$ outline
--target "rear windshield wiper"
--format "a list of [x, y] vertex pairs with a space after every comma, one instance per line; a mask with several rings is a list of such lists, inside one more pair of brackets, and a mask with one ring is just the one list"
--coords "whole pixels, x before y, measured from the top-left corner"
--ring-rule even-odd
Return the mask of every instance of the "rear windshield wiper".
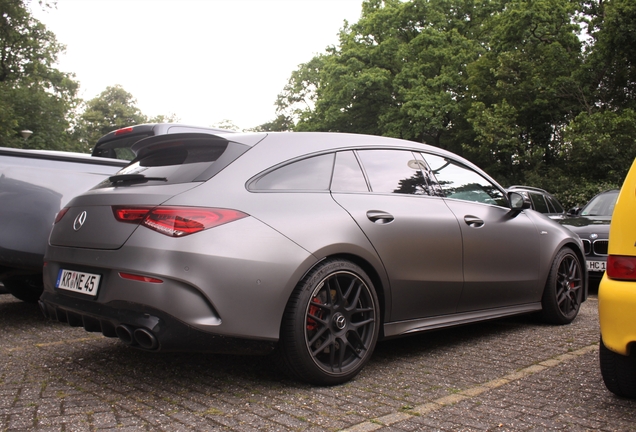
[[120, 183], [142, 183], [150, 181], [160, 181], [167, 182], [167, 177], [147, 177], [142, 174], [121, 174], [117, 175], [109, 176], [108, 180], [113, 184]]

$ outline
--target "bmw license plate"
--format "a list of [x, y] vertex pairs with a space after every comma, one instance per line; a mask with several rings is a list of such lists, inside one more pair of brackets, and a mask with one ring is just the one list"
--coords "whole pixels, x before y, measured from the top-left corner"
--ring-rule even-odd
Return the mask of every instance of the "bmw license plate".
[[96, 297], [101, 276], [96, 274], [60, 269], [55, 285], [57, 288], [90, 295]]
[[587, 263], [587, 267], [588, 271], [600, 272], [604, 272], [606, 269], [606, 261], [589, 261], [588, 259]]

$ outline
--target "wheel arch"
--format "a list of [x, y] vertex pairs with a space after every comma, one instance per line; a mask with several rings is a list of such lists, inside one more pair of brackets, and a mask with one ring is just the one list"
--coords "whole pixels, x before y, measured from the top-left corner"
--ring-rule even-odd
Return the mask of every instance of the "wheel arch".
[[583, 295], [582, 302], [587, 300], [588, 294], [588, 275], [585, 255], [577, 243], [573, 241], [566, 241], [558, 248], [556, 248], [550, 262], [552, 262], [556, 256], [562, 249], [567, 248], [571, 250], [575, 254], [579, 260], [581, 264], [584, 276], [584, 290]]
[[340, 259], [349, 261], [359, 266], [368, 276], [373, 284], [380, 305], [380, 338], [383, 338], [383, 325], [388, 318], [391, 305], [390, 287], [387, 279], [382, 277], [376, 268], [367, 260], [357, 255], [349, 253], [335, 253], [324, 257], [314, 263], [303, 275], [299, 280], [299, 282], [303, 280], [307, 274], [326, 260], [333, 259]]

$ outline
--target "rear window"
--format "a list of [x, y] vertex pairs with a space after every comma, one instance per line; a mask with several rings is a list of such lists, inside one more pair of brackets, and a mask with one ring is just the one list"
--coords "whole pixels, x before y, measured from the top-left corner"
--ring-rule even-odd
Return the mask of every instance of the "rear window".
[[131, 149], [131, 146], [142, 139], [146, 138], [154, 134], [150, 131], [126, 135], [125, 135], [110, 141], [96, 145], [91, 155], [101, 157], [132, 161], [136, 156]]
[[172, 184], [205, 181], [209, 179], [235, 160], [250, 147], [208, 135], [187, 136], [191, 134], [177, 134], [152, 137], [136, 144], [135, 149], [137, 156], [131, 163], [118, 172], [101, 183], [98, 188], [117, 186], [130, 186], [166, 184]]

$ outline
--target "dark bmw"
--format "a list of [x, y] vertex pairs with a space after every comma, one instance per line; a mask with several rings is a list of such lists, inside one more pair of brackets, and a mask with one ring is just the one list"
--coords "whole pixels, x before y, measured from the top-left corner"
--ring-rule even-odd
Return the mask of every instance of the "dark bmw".
[[548, 323], [565, 324], [574, 320], [587, 294], [587, 278], [581, 241], [576, 235], [532, 209], [520, 193], [508, 192], [473, 164], [449, 152], [418, 143], [382, 137], [333, 133], [185, 133], [145, 138], [131, 146], [136, 158], [127, 167], [69, 203], [56, 217], [45, 259], [45, 289], [39, 304], [46, 316], [114, 338], [137, 348], [154, 351], [174, 350], [265, 354], [274, 350], [285, 370], [302, 381], [330, 385], [344, 382], [355, 376], [369, 360], [379, 339], [525, 313], [539, 313]]
[[600, 280], [606, 268], [608, 249], [609, 231], [611, 219], [618, 195], [619, 190], [607, 190], [595, 196], [581, 209], [576, 209], [570, 213], [570, 217], [558, 221], [581, 237], [585, 249], [586, 263], [590, 278]]

